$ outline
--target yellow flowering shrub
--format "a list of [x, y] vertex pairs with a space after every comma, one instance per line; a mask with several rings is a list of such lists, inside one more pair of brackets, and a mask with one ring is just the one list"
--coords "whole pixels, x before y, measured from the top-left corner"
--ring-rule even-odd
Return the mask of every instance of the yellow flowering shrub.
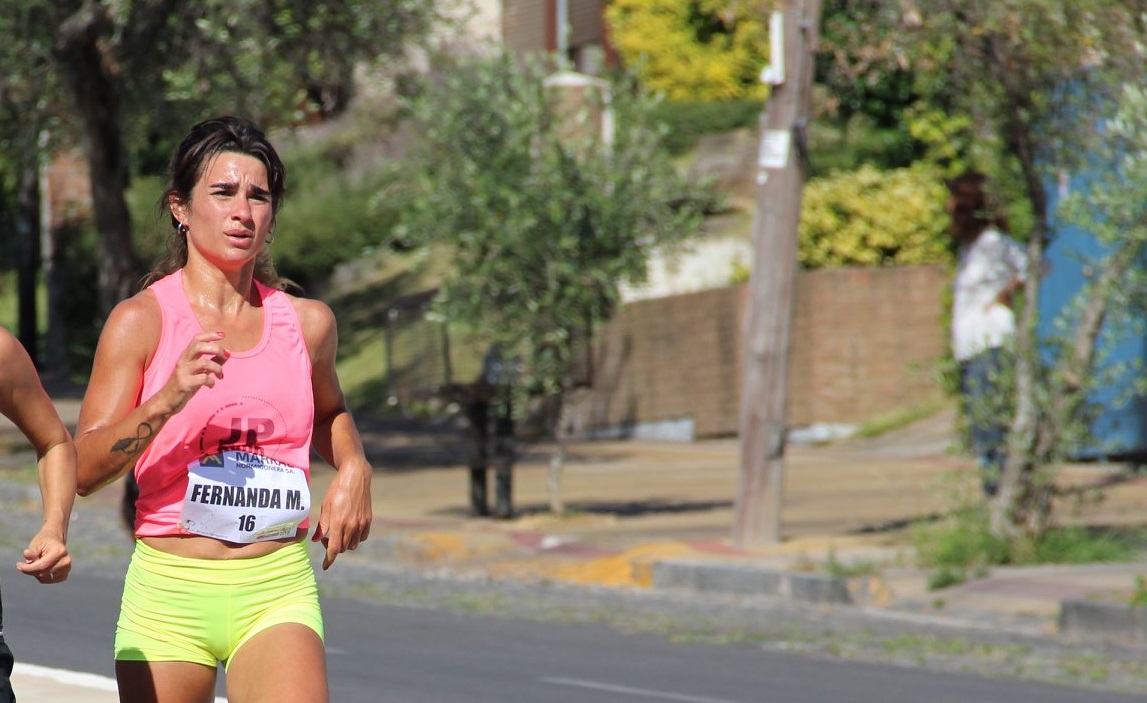
[[730, 9], [729, 3], [718, 0], [613, 0], [606, 9], [605, 14], [612, 42], [626, 66], [635, 71], [645, 88], [664, 94], [668, 100], [726, 100], [745, 97], [764, 98], [767, 89], [759, 80], [760, 72], [767, 60], [768, 44], [766, 15], [743, 8]]
[[803, 191], [798, 253], [800, 265], [807, 269], [846, 266], [882, 266], [939, 263], [950, 261], [952, 255], [946, 230], [947, 216], [943, 208], [947, 195], [942, 175], [935, 168], [924, 165], [882, 171], [865, 164], [855, 171], [835, 173], [828, 177], [808, 180]]

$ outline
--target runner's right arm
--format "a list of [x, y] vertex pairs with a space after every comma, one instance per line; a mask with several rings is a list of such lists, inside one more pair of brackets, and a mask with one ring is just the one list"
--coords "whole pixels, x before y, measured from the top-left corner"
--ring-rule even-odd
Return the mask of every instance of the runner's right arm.
[[81, 409], [76, 440], [78, 459], [78, 493], [86, 496], [117, 479], [133, 467], [141, 454], [170, 417], [182, 409], [199, 388], [212, 385], [221, 374], [225, 354], [219, 332], [205, 332], [193, 337], [168, 381], [161, 390], [149, 398], [141, 400], [144, 372], [158, 344], [161, 328], [161, 314], [154, 296], [146, 291], [116, 306], [105, 324], [97, 347], [91, 376]]

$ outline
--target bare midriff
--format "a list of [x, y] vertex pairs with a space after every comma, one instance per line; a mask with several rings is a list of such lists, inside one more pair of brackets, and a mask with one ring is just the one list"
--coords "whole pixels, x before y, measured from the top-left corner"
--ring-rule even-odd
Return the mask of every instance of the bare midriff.
[[142, 537], [141, 541], [153, 548], [163, 552], [186, 558], [216, 560], [243, 559], [259, 557], [272, 553], [286, 545], [300, 541], [306, 537], [307, 530], [299, 529], [294, 537], [271, 541], [242, 544], [229, 542], [209, 537], [191, 535], [169, 536], [152, 536]]

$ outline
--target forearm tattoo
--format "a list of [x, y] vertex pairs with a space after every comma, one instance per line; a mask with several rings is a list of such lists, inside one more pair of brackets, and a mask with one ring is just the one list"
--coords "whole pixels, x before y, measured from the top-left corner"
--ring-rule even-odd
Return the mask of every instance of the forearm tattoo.
[[117, 440], [112, 447], [112, 452], [121, 452], [130, 457], [134, 456], [140, 452], [144, 443], [152, 436], [153, 430], [150, 424], [145, 422], [138, 425], [137, 430], [137, 434], [133, 437], [127, 437]]

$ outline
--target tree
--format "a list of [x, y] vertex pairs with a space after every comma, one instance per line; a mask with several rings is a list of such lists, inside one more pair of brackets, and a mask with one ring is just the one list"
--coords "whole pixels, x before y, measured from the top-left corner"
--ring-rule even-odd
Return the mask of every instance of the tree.
[[[484, 58], [462, 57], [439, 64], [412, 105], [416, 133], [421, 137], [411, 171], [410, 209], [405, 221], [413, 240], [446, 248], [452, 263], [436, 301], [441, 315], [502, 349], [502, 359], [520, 358], [523, 374], [518, 388], [551, 406], [549, 431], [564, 439], [559, 420], [562, 394], [572, 387], [575, 353], [618, 305], [620, 283], [643, 281], [651, 254], [697, 232], [707, 193], [684, 181], [661, 145], [657, 126], [649, 122], [651, 102], [630, 84], [615, 85], [608, 93], [596, 92], [578, 108], [543, 85], [548, 74], [543, 63], [503, 55]], [[608, 143], [594, 118], [608, 97], [615, 127]]]
[[948, 0], [857, 2], [857, 10], [898, 26], [896, 50], [911, 64], [919, 92], [929, 104], [969, 118], [963, 138], [968, 147], [961, 156], [969, 163], [986, 164], [1000, 182], [1016, 181], [1017, 196], [1030, 216], [1027, 250], [1030, 275], [1025, 286], [1016, 339], [1015, 404], [1001, 489], [991, 505], [992, 530], [1001, 537], [1045, 528], [1051, 507], [1049, 484], [1040, 480], [1040, 469], [1063, 454], [1071, 423], [1081, 420], [1089, 375], [1094, 369], [1097, 337], [1104, 325], [1115, 289], [1109, 282], [1127, 269], [1139, 245], [1135, 236], [1120, 237], [1111, 256], [1100, 262], [1094, 285], [1083, 296], [1076, 334], [1047, 366], [1037, 334], [1040, 288], [1046, 249], [1050, 237], [1047, 184], [1057, 171], [1080, 164], [1094, 147], [1104, 111], [1111, 109], [1122, 84], [1138, 80], [1143, 56], [1147, 2], [1112, 0], [1078, 3], [1067, 0], [1017, 0], [1007, 3]]
[[[1102, 124], [1102, 139], [1085, 164], [1084, 184], [1065, 198], [1056, 217], [1089, 232], [1102, 247], [1103, 253], [1087, 264], [1094, 271], [1055, 322], [1058, 333], [1043, 340], [1045, 357], [1051, 357], [1050, 369], [1041, 369], [1044, 381], [1038, 397], [1042, 402], [1032, 451], [1037, 462], [1055, 460], [1069, 450], [1102, 449], [1089, 434], [1090, 425], [1097, 411], [1090, 396], [1097, 388], [1119, 384], [1123, 394], [1114, 402], [1126, 402], [1147, 393], [1147, 386], [1139, 378], [1144, 360], [1107, 364], [1102, 347], [1118, 345], [1130, 335], [1143, 332], [1142, 311], [1147, 303], [1147, 275], [1142, 266], [1147, 249], [1147, 111], [1147, 93], [1135, 84], [1127, 84], [1112, 100], [1113, 112]], [[1030, 476], [1018, 474], [1021, 490], [1029, 490]]]
[[883, 21], [873, 7], [881, 3], [870, 0], [827, 0], [823, 10], [823, 32], [818, 59], [818, 79], [827, 87], [827, 108], [846, 118], [855, 113], [867, 114], [878, 126], [904, 128], [904, 111], [915, 103], [917, 97], [913, 74], [898, 45], [898, 40], [902, 27]]
[[221, 1], [185, 3], [174, 0], [134, 0], [126, 2], [70, 0], [63, 2], [0, 2], [1, 17], [30, 17], [37, 32], [6, 34], [3, 73], [27, 74], [24, 61], [49, 68], [54, 79], [41, 87], [60, 87], [60, 92], [41, 95], [40, 100], [73, 106], [75, 119], [69, 123], [88, 157], [96, 227], [99, 234], [99, 307], [103, 315], [132, 290], [137, 278], [132, 245], [130, 219], [124, 195], [135, 158], [164, 149], [195, 120], [215, 112], [235, 112], [254, 117], [269, 127], [298, 121], [307, 111], [330, 115], [344, 108], [352, 93], [354, 68], [386, 56], [397, 56], [427, 30], [434, 9], [431, 3], [403, 0], [344, 3]]
[[28, 47], [41, 47], [50, 44], [50, 31], [37, 20], [46, 3], [16, 3], [9, 11], [0, 12], [0, 34], [8, 38], [0, 46], [0, 64], [6, 68], [0, 74], [0, 179], [0, 238], [12, 246], [10, 265], [17, 271], [18, 336], [33, 360], [40, 366], [37, 310], [35, 292], [41, 255], [40, 239], [39, 174], [41, 149], [45, 146], [43, 137], [52, 132], [59, 123], [61, 109], [50, 98], [55, 92], [55, 77], [43, 52], [28, 51]]

